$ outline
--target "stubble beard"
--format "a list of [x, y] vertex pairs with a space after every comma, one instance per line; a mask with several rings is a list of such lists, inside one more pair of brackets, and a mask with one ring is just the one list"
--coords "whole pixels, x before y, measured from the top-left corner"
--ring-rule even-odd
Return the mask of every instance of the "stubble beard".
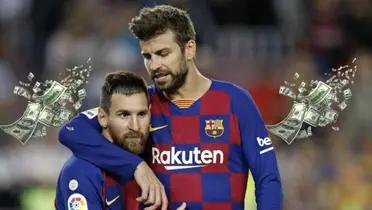
[[168, 73], [171, 77], [170, 83], [168, 86], [167, 84], [163, 85], [158, 85], [153, 79], [154, 85], [155, 83], [156, 88], [168, 94], [171, 94], [177, 91], [182, 87], [185, 85], [189, 70], [187, 64], [185, 60], [183, 60], [178, 67], [178, 71], [175, 74], [167, 70], [167, 75]]
[[113, 139], [113, 143], [123, 148], [128, 151], [138, 155], [144, 152], [146, 144], [146, 140], [148, 135], [140, 132], [133, 132], [126, 133], [121, 136], [118, 135], [109, 128], [108, 129], [108, 130]]

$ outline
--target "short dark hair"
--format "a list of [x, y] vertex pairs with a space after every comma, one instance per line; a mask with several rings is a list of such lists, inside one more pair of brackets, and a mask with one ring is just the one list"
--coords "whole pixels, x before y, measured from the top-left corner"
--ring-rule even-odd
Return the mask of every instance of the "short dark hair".
[[129, 29], [136, 38], [143, 41], [147, 41], [156, 36], [164, 33], [168, 30], [172, 31], [175, 35], [176, 41], [181, 48], [184, 49], [184, 46], [188, 41], [196, 39], [196, 33], [191, 19], [187, 12], [178, 8], [172, 6], [166, 5], [160, 5], [153, 7], [145, 7], [141, 9], [138, 15], [133, 18], [129, 24]]
[[122, 94], [128, 96], [140, 93], [145, 93], [147, 100], [149, 106], [150, 102], [149, 95], [147, 89], [147, 84], [145, 80], [140, 76], [134, 73], [130, 72], [122, 71], [118, 71], [120, 72], [115, 72], [107, 74], [105, 78], [105, 81], [101, 89], [101, 93], [100, 106], [108, 115], [109, 111], [110, 106], [111, 108], [112, 95], [116, 93]]

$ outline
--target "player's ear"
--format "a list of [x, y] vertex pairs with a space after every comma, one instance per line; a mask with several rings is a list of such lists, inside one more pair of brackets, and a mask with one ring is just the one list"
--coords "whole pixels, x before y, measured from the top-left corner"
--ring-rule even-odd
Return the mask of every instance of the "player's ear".
[[186, 60], [189, 60], [187, 61], [194, 59], [196, 52], [196, 44], [195, 40], [189, 40], [185, 45], [185, 54]]
[[97, 117], [100, 125], [101, 125], [101, 127], [105, 129], [106, 127], [107, 129], [108, 121], [108, 115], [100, 106], [98, 109], [98, 113]]

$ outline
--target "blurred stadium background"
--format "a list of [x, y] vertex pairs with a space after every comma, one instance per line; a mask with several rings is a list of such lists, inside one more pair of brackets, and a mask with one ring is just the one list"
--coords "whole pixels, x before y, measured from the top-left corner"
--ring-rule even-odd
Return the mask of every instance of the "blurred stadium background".
[[[156, 5], [165, 3], [181, 7], [189, 11], [196, 27], [198, 48], [197, 60], [199, 71], [212, 78], [231, 81], [250, 91], [268, 125], [278, 122], [286, 116], [291, 106], [291, 100], [277, 94], [279, 87], [297, 71], [301, 80], [324, 79], [324, 74], [341, 65], [348, 64], [356, 57], [359, 71], [353, 89], [353, 97], [346, 110], [342, 114], [339, 121], [340, 131], [336, 132], [329, 128], [315, 129], [314, 136], [308, 139], [295, 141], [290, 147], [280, 139], [273, 137], [273, 141], [276, 146], [285, 194], [284, 210], [372, 210], [372, 101], [372, 2], [368, 0], [157, 0]], [[29, 72], [33, 72], [37, 80], [42, 81], [48, 79], [59, 80], [58, 74], [68, 67], [83, 64], [88, 58], [92, 58], [93, 70], [87, 89], [87, 95], [82, 110], [98, 106], [100, 88], [105, 74], [111, 71], [124, 69], [136, 72], [148, 78], [140, 56], [138, 43], [127, 30], [127, 24], [142, 6], [156, 4], [151, 0], [0, 0], [0, 124], [8, 124], [20, 118], [28, 101], [12, 93], [19, 80], [25, 81]], [[58, 129], [49, 129], [47, 137], [29, 142], [23, 146], [16, 140], [0, 131], [0, 210], [40, 210], [53, 209], [54, 190], [60, 169], [70, 152], [57, 142]], [[247, 200], [247, 209], [255, 209], [254, 196]]]

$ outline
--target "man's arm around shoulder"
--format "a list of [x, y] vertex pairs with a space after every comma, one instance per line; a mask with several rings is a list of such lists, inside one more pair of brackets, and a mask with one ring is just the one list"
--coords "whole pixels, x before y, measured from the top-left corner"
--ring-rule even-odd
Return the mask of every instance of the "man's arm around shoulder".
[[138, 156], [127, 151], [109, 142], [101, 133], [101, 129], [96, 116], [96, 112], [89, 110], [88, 111], [81, 113], [64, 126], [61, 129], [59, 133], [59, 141], [71, 150], [75, 156], [92, 163], [99, 167], [117, 175], [124, 180], [132, 180], [136, 169], [143, 160]]
[[73, 152], [74, 155], [95, 165], [120, 177], [121, 180], [131, 180], [134, 178], [140, 187], [142, 191], [141, 197], [137, 198], [139, 202], [145, 202], [152, 204], [152, 208], [156, 208], [160, 206], [162, 210], [166, 209], [168, 205], [168, 200], [165, 192], [164, 187], [148, 165], [140, 157], [125, 150], [109, 142], [101, 133], [101, 129], [97, 117], [96, 118], [97, 112], [89, 110], [80, 114], [64, 126], [62, 128], [59, 133], [59, 141]]

